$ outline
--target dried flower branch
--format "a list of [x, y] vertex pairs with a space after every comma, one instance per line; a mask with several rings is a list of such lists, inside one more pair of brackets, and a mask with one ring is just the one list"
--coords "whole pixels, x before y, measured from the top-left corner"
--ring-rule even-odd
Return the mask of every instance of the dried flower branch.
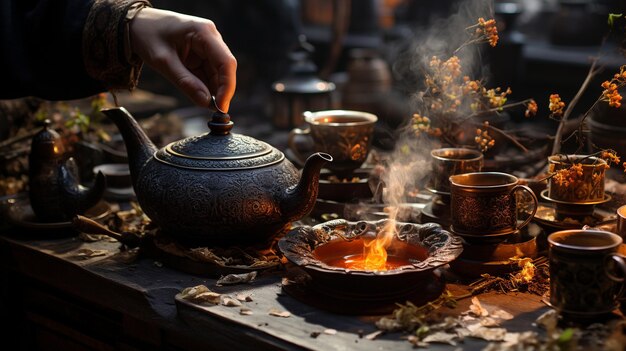
[[[469, 127], [466, 122], [499, 113], [507, 109], [519, 106], [526, 106], [525, 117], [536, 115], [537, 105], [533, 98], [518, 102], [508, 103], [509, 97], [512, 93], [511, 88], [489, 88], [480, 80], [475, 80], [464, 74], [460, 58], [454, 55], [447, 59], [443, 59], [437, 56], [432, 56], [424, 72], [424, 81], [426, 88], [422, 96], [422, 102], [421, 111], [414, 114], [410, 125], [415, 136], [425, 136], [439, 138], [442, 142], [455, 146], [465, 145], [468, 140], [461, 129]], [[487, 43], [493, 46], [497, 45], [498, 37], [495, 20], [479, 18], [477, 23], [467, 28], [469, 37], [455, 52], [470, 44]], [[511, 141], [524, 152], [529, 151], [515, 137], [502, 130], [489, 125], [487, 121], [476, 123], [472, 121], [470, 125], [476, 125], [477, 133], [473, 140], [479, 150], [485, 152], [494, 147], [495, 143], [492, 132], [496, 133]]]
[[486, 20], [482, 17], [478, 19], [478, 23], [466, 28], [466, 30], [471, 36], [467, 41], [454, 51], [455, 55], [459, 51], [466, 46], [473, 44], [486, 43], [493, 47], [497, 45], [499, 37], [495, 19]]
[[[578, 149], [573, 153], [578, 154], [585, 144], [585, 139], [583, 127], [586, 120], [596, 105], [602, 102], [606, 102], [610, 107], [617, 108], [621, 106], [622, 97], [618, 90], [626, 85], [626, 65], [621, 66], [618, 73], [614, 74], [611, 80], [605, 81], [601, 84], [603, 91], [593, 104], [583, 115], [576, 130], [563, 140], [562, 137], [563, 124], [571, 112], [572, 107], [578, 100], [589, 83], [590, 79], [597, 72], [594, 61], [586, 79], [573, 101], [564, 112], [562, 112], [565, 105], [557, 94], [550, 95], [550, 102], [549, 106], [551, 113], [550, 117], [555, 118], [560, 121], [553, 147], [554, 154], [558, 154], [561, 144], [575, 136], [578, 143]], [[582, 164], [578, 163], [571, 163], [571, 167], [567, 169], [562, 169], [550, 174], [548, 178], [552, 177], [560, 186], [575, 186], [582, 176]], [[604, 149], [590, 155], [588, 157], [595, 156], [606, 161], [607, 163], [606, 167], [609, 168], [611, 164], [619, 164], [620, 159], [614, 150]], [[626, 163], [622, 164], [626, 172]]]

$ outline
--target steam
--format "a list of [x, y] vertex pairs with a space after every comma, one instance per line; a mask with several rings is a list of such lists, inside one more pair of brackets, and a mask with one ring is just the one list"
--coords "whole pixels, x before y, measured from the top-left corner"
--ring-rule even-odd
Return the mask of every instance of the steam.
[[[467, 38], [466, 29], [477, 22], [478, 17], [493, 18], [493, 1], [485, 0], [468, 0], [460, 3], [457, 11], [447, 18], [434, 20], [424, 29], [418, 30], [414, 39], [403, 54], [398, 57], [393, 66], [393, 70], [397, 77], [402, 77], [401, 82], [405, 84], [405, 88], [411, 97], [411, 110], [418, 113], [422, 112], [422, 97], [425, 88], [422, 83], [424, 74], [432, 57], [437, 56], [444, 61], [454, 54], [460, 58], [463, 66], [463, 73], [472, 76], [486, 76], [487, 72], [481, 63], [480, 50], [472, 46], [466, 47], [455, 53], [455, 50], [462, 46]], [[416, 189], [423, 189], [431, 172], [431, 162], [430, 150], [442, 146], [437, 142], [425, 137], [416, 137], [413, 130], [408, 126], [399, 132], [395, 149], [381, 178], [385, 185], [383, 200], [389, 207], [397, 209], [390, 214], [390, 219], [396, 219], [400, 205], [408, 202], [407, 193]]]

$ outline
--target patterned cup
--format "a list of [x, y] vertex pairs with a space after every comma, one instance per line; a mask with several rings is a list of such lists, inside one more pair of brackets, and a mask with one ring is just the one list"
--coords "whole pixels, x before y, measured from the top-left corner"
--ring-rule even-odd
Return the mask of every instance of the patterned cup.
[[339, 173], [352, 171], [360, 167], [365, 161], [370, 150], [374, 127], [378, 116], [366, 112], [343, 110], [327, 110], [315, 112], [305, 112], [304, 117], [309, 126], [307, 129], [294, 128], [289, 135], [289, 147], [300, 160], [306, 159], [296, 142], [296, 137], [312, 137], [314, 148], [312, 151], [329, 153], [333, 158], [333, 162], [326, 165], [328, 169]]
[[[450, 176], [449, 180], [451, 184], [451, 208], [452, 228], [454, 232], [476, 236], [512, 233], [528, 224], [533, 217], [538, 207], [537, 198], [531, 189], [524, 185], [520, 185], [518, 178], [510, 174], [495, 172], [477, 172]], [[520, 190], [528, 193], [533, 203], [533, 209], [531, 214], [522, 224], [518, 225], [517, 214], [517, 199], [516, 194]]]
[[431, 156], [433, 160], [432, 175], [429, 183], [428, 190], [439, 195], [450, 195], [450, 186], [449, 177], [453, 175], [475, 172], [480, 172], [483, 165], [483, 155], [479, 150], [464, 148], [440, 148], [431, 151]]
[[622, 294], [624, 278], [626, 274], [626, 257], [616, 253], [622, 242], [622, 238], [614, 233], [598, 230], [563, 230], [548, 235], [550, 271], [550, 305], [569, 317], [580, 318], [590, 318], [609, 313], [619, 306], [618, 300]]

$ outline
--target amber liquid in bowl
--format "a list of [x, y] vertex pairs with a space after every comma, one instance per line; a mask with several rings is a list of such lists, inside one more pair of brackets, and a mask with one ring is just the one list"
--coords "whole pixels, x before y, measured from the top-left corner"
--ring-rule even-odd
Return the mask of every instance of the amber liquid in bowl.
[[[331, 241], [315, 249], [313, 253], [317, 259], [330, 266], [356, 270], [369, 271], [374, 271], [365, 267], [364, 245], [371, 240], [360, 238], [349, 242], [339, 239]], [[387, 260], [385, 265], [385, 269], [373, 269], [377, 271], [392, 270], [424, 260], [428, 257], [428, 251], [422, 247], [409, 244], [399, 240], [394, 240], [387, 248]]]

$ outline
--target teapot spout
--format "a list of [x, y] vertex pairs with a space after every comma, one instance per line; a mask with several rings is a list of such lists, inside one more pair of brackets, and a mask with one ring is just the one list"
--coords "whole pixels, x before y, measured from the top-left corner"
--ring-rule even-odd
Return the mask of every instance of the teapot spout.
[[58, 183], [60, 187], [60, 197], [63, 210], [69, 219], [76, 214], [81, 214], [98, 203], [102, 197], [106, 186], [106, 178], [102, 172], [98, 172], [96, 176], [95, 181], [92, 187], [88, 188], [81, 185], [78, 178], [78, 169], [73, 158], [70, 158], [63, 164], [59, 166]]
[[148, 137], [143, 130], [129, 112], [124, 107], [120, 107], [100, 110], [115, 123], [123, 138], [127, 150], [130, 170], [134, 187], [135, 186], [139, 173], [145, 164], [154, 154], [158, 150]]
[[281, 203], [281, 207], [284, 217], [291, 221], [299, 219], [308, 214], [314, 208], [318, 193], [320, 172], [322, 167], [328, 162], [333, 160], [332, 156], [326, 153], [319, 152], [309, 156], [305, 163], [300, 180], [297, 185], [291, 187], [286, 190], [286, 195]]

